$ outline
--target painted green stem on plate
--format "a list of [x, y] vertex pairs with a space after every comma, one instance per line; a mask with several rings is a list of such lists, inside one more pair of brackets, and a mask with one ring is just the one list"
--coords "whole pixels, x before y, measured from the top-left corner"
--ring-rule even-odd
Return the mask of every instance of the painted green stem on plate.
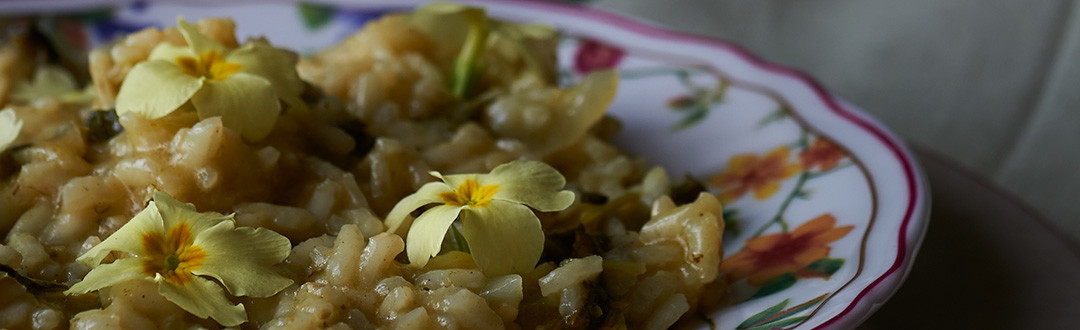
[[783, 219], [783, 215], [794, 199], [798, 196], [804, 185], [810, 176], [810, 173], [805, 171], [801, 173], [795, 186], [791, 193], [786, 197], [776, 214], [771, 220], [756, 231], [752, 237], [758, 237], [768, 228], [774, 224], [778, 224], [782, 227], [782, 232], [788, 232], [789, 227]]
[[[752, 237], [757, 237], [764, 233], [768, 228], [775, 224], [779, 224], [781, 226], [782, 232], [788, 232], [789, 227], [782, 217], [794, 199], [802, 194], [803, 185], [811, 178], [811, 173], [805, 170], [800, 173], [795, 186], [782, 203], [774, 217], [771, 218], [769, 222], [765, 223], [762, 227], [757, 230]], [[809, 148], [808, 135], [806, 131], [802, 131], [798, 142], [798, 146], [805, 150]]]
[[785, 309], [787, 303], [790, 299], [785, 300], [779, 304], [770, 308], [773, 311], [767, 310], [748, 319], [738, 326], [737, 329], [755, 329], [764, 326], [764, 328], [771, 329], [773, 325], [794, 314], [806, 310], [824, 300], [829, 294], [824, 294], [801, 304]]

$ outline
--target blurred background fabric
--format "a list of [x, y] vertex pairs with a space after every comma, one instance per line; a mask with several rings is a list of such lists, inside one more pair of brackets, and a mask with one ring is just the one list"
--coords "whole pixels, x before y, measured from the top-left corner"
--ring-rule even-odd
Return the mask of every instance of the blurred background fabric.
[[770, 61], [793, 67], [816, 78], [825, 88], [872, 114], [908, 142], [947, 156], [996, 182], [1034, 207], [1075, 242], [1080, 242], [1080, 45], [1080, 2], [1068, 0], [903, 0], [748, 0], [597, 0], [589, 5], [677, 30], [729, 40]]

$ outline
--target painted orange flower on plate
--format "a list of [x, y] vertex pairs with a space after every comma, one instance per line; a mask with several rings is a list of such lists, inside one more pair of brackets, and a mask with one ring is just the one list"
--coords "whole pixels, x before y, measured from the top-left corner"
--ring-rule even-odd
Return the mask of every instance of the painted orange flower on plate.
[[758, 286], [775, 277], [785, 273], [797, 271], [818, 260], [827, 257], [831, 249], [828, 244], [838, 240], [850, 232], [854, 226], [835, 227], [836, 219], [830, 214], [823, 214], [801, 225], [790, 233], [780, 233], [756, 237], [747, 241], [743, 250], [725, 259], [721, 264], [720, 269], [725, 272], [734, 280], [746, 278], [749, 285]]
[[788, 146], [781, 146], [771, 151], [763, 157], [758, 155], [750, 154], [737, 155], [729, 160], [728, 169], [712, 177], [709, 181], [710, 185], [724, 189], [719, 195], [720, 199], [726, 203], [739, 198], [749, 191], [753, 190], [755, 199], [762, 200], [767, 199], [778, 191], [780, 187], [780, 182], [800, 172], [803, 168], [798, 164], [788, 162], [789, 150]]
[[819, 167], [821, 171], [827, 171], [833, 168], [846, 156], [843, 150], [834, 144], [826, 140], [818, 139], [805, 151], [799, 154], [799, 160], [805, 170], [812, 170], [815, 166]]

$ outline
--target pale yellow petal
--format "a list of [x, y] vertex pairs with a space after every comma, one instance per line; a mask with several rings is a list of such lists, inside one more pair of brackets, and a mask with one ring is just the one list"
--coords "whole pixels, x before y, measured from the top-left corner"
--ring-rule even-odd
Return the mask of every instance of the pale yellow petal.
[[192, 314], [202, 318], [210, 317], [225, 326], [236, 326], [248, 321], [244, 306], [239, 304], [234, 305], [228, 300], [222, 287], [211, 280], [197, 276], [193, 276], [190, 281], [183, 285], [176, 285], [165, 281], [159, 274], [154, 280], [159, 283], [159, 293], [167, 299]]
[[82, 280], [72, 286], [63, 293], [68, 294], [81, 294], [97, 290], [117, 284], [128, 280], [140, 278], [150, 280], [151, 278], [143, 273], [143, 260], [136, 258], [123, 258], [108, 264], [99, 265], [86, 274]]
[[458, 207], [443, 205], [439, 205], [428, 210], [416, 218], [409, 231], [407, 238], [406, 248], [409, 261], [413, 264], [423, 267], [431, 257], [436, 255], [440, 252], [443, 240], [449, 228], [459, 214], [463, 207]]
[[75, 80], [71, 73], [62, 67], [54, 65], [44, 65], [39, 67], [35, 70], [34, 81], [35, 84], [49, 86], [57, 90], [60, 90], [65, 92], [74, 90], [77, 88]]
[[246, 227], [235, 228], [232, 222], [226, 221], [217, 224], [196, 236], [193, 245], [203, 249], [206, 254], [203, 264], [192, 273], [209, 276], [219, 279], [233, 296], [247, 296], [262, 298], [272, 296], [294, 282], [278, 274], [272, 266], [281, 262], [289, 255], [292, 247], [289, 239], [269, 229]]
[[23, 123], [16, 115], [15, 111], [10, 108], [6, 108], [0, 111], [0, 152], [5, 150], [19, 137]]
[[76, 259], [79, 262], [93, 267], [98, 265], [111, 251], [122, 251], [137, 255], [145, 255], [142, 243], [145, 235], [153, 233], [165, 235], [163, 220], [155, 202], [151, 201], [149, 205], [116, 231], [101, 242]]
[[126, 76], [121, 86], [116, 99], [116, 110], [118, 117], [131, 111], [140, 114], [147, 118], [154, 119], [163, 117], [176, 110], [190, 99], [203, 87], [203, 79], [190, 76], [184, 73], [181, 68], [172, 62], [161, 60], [152, 60], [137, 64]]
[[160, 213], [164, 228], [172, 228], [183, 222], [188, 224], [192, 235], [197, 237], [204, 231], [222, 222], [231, 222], [231, 216], [225, 216], [215, 212], [207, 212], [201, 213], [197, 211], [194, 205], [181, 202], [164, 192], [160, 191], [155, 191], [153, 198]]
[[435, 203], [443, 203], [443, 200], [438, 196], [442, 193], [454, 191], [451, 187], [442, 182], [430, 182], [425, 184], [416, 192], [398, 201], [384, 219], [388, 228], [386, 232], [395, 233], [410, 213], [424, 205]]
[[481, 184], [486, 185], [494, 184], [500, 186], [492, 198], [522, 203], [541, 211], [547, 212], [563, 210], [571, 205], [575, 199], [574, 192], [561, 190], [566, 184], [565, 178], [554, 168], [542, 162], [519, 160], [497, 166], [489, 175], [483, 177]]
[[564, 90], [558, 93], [560, 102], [557, 102], [558, 112], [553, 114], [550, 128], [542, 134], [523, 132], [530, 135], [509, 136], [521, 139], [532, 146], [534, 153], [543, 154], [564, 148], [581, 140], [587, 133], [604, 115], [615, 97], [618, 90], [619, 79], [617, 71], [612, 70], [591, 72], [577, 84], [568, 90]]
[[280, 113], [280, 103], [271, 85], [266, 79], [250, 74], [238, 72], [230, 75], [223, 81], [207, 81], [204, 87], [191, 98], [201, 120], [219, 115], [224, 126], [233, 130], [249, 141], [257, 141], [266, 137], [272, 130]]
[[297, 55], [290, 51], [273, 47], [260, 42], [251, 42], [232, 52], [224, 59], [228, 62], [241, 64], [240, 72], [250, 73], [264, 78], [270, 82], [278, 97], [291, 107], [301, 111], [307, 111], [307, 107], [300, 98], [304, 85], [295, 68], [298, 60]]
[[177, 27], [193, 52], [200, 55], [212, 51], [216, 51], [220, 54], [226, 54], [226, 48], [222, 45], [214, 41], [207, 36], [199, 32], [197, 28], [189, 23], [181, 17], [178, 17]]
[[164, 42], [157, 45], [151, 52], [148, 59], [151, 60], [162, 60], [176, 62], [177, 58], [182, 57], [198, 58], [197, 54], [192, 51], [189, 47], [173, 45], [172, 43]]
[[179, 210], [196, 211], [196, 208], [193, 204], [181, 202], [164, 191], [155, 191], [152, 196], [154, 201], [158, 203], [158, 208], [165, 213], [173, 213]]
[[35, 70], [33, 79], [29, 82], [23, 82], [16, 86], [11, 95], [11, 100], [26, 103], [39, 99], [48, 98], [57, 98], [76, 89], [77, 88], [74, 77], [66, 70], [60, 67], [53, 65], [44, 65], [39, 67]]
[[511, 273], [524, 273], [533, 270], [541, 255], [544, 244], [544, 234], [539, 220], [530, 208], [517, 203], [499, 200], [494, 200], [487, 208], [469, 208], [462, 212], [462, 233], [469, 245], [473, 258], [484, 273], [490, 276], [499, 276]]

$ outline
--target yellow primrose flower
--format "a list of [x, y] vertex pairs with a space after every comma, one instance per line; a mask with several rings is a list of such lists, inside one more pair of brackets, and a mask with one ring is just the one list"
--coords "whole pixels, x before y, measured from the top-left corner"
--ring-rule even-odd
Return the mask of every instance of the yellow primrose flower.
[[546, 212], [563, 210], [572, 204], [575, 198], [573, 192], [564, 190], [565, 179], [558, 171], [546, 164], [535, 161], [515, 161], [495, 167], [489, 174], [475, 174], [443, 175], [434, 171], [430, 174], [442, 180], [425, 184], [415, 193], [398, 202], [386, 217], [389, 232], [395, 232], [411, 212], [424, 205], [440, 204], [429, 209], [415, 219], [407, 234], [406, 250], [409, 260], [420, 267], [438, 253], [448, 229], [460, 214], [464, 238], [468, 242], [473, 259], [484, 272], [492, 276], [531, 271], [539, 259], [544, 246], [544, 236], [539, 219], [529, 207]]
[[0, 152], [2, 152], [8, 148], [17, 138], [22, 128], [22, 121], [16, 117], [15, 111], [10, 108], [6, 108], [0, 111]]
[[[197, 213], [193, 205], [179, 202], [163, 192], [157, 192], [147, 207], [109, 237], [77, 258], [78, 262], [94, 267], [82, 280], [71, 287], [65, 294], [82, 294], [133, 279], [147, 279], [156, 282], [161, 295], [194, 315], [204, 318], [209, 317], [226, 326], [235, 326], [245, 322], [247, 317], [244, 306], [231, 303], [218, 283], [202, 276], [215, 277], [233, 296], [269, 297], [292, 284], [292, 280], [277, 274], [272, 267], [286, 258], [291, 250], [291, 242], [280, 234], [263, 228], [235, 227], [232, 217], [214, 213]], [[107, 265], [100, 262], [113, 251], [127, 252], [131, 257], [121, 258]]]
[[177, 27], [189, 45], [184, 48], [163, 42], [153, 49], [147, 61], [137, 64], [125, 77], [116, 99], [116, 110], [118, 115], [133, 111], [151, 119], [162, 118], [190, 101], [202, 119], [221, 115], [223, 124], [250, 141], [261, 140], [271, 131], [281, 111], [279, 99], [294, 109], [303, 111], [307, 109], [299, 96], [304, 86], [295, 69], [297, 58], [295, 53], [273, 47], [261, 41], [250, 42], [235, 50], [230, 50], [197, 31], [194, 26], [179, 17]]

